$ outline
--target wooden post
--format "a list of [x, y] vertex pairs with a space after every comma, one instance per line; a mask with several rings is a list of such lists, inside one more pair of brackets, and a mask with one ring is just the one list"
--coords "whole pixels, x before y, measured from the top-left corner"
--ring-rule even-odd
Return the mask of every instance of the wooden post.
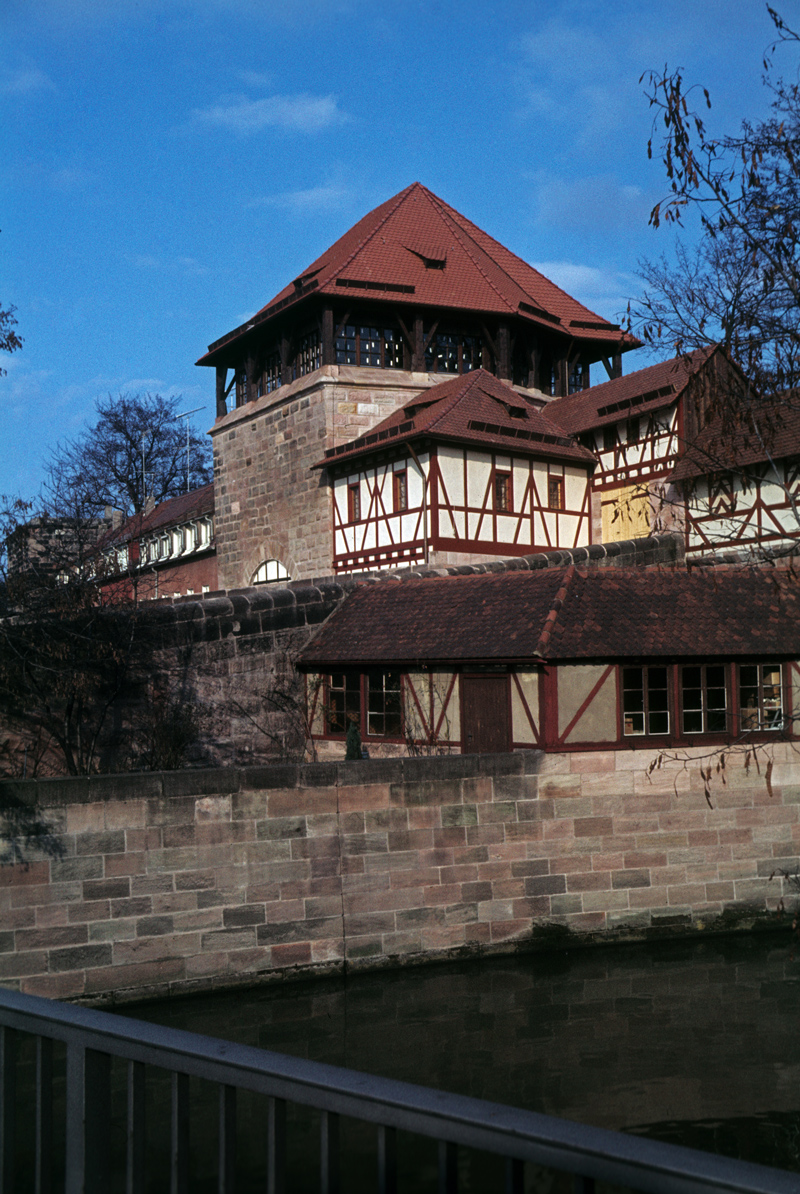
[[216, 368], [216, 417], [219, 418], [227, 414], [226, 390], [227, 374], [227, 366], [218, 365]]
[[291, 343], [291, 337], [284, 332], [282, 332], [280, 342], [280, 351], [282, 382], [283, 386], [292, 383], [292, 371], [290, 359]]
[[423, 321], [422, 316], [419, 315], [414, 318], [414, 349], [412, 359], [412, 371], [419, 372], [423, 372], [425, 367], [424, 360], [424, 338]]
[[326, 305], [322, 312], [322, 365], [330, 365], [335, 364], [334, 323], [332, 307]]
[[500, 379], [507, 380], [511, 380], [511, 356], [510, 333], [507, 323], [501, 323], [498, 328], [497, 347], [498, 345], [497, 368], [497, 375]]
[[246, 403], [252, 402], [256, 396], [256, 357], [252, 349], [249, 348], [245, 364], [246, 391], [245, 398]]

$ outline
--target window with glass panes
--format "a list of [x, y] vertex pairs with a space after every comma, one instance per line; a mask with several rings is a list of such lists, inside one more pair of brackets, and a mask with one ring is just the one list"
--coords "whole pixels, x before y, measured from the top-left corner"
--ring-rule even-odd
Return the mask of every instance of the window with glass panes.
[[425, 352], [425, 369], [429, 372], [466, 373], [481, 367], [482, 359], [482, 343], [480, 337], [455, 333], [437, 332], [433, 336]]
[[496, 511], [503, 512], [511, 512], [511, 473], [496, 471], [494, 478], [494, 507]]
[[357, 483], [348, 485], [348, 521], [352, 523], [360, 521], [361, 517], [360, 485]]
[[647, 666], [643, 667], [622, 667], [623, 732], [625, 736], [668, 734], [670, 729], [668, 673], [666, 666]]
[[367, 679], [367, 731], [369, 735], [395, 737], [400, 737], [402, 729], [401, 678], [399, 672], [387, 672], [370, 673]]
[[724, 732], [727, 728], [727, 698], [726, 667], [722, 665], [689, 665], [681, 668], [681, 708], [682, 730], [684, 734], [691, 734]]
[[299, 351], [296, 359], [294, 372], [296, 376], [304, 376], [319, 368], [320, 364], [320, 343], [318, 331], [313, 331], [301, 338]]
[[247, 381], [245, 368], [241, 368], [236, 371], [235, 391], [236, 395], [236, 406], [239, 407], [247, 404]]
[[358, 365], [364, 367], [403, 368], [403, 350], [401, 337], [397, 331], [390, 327], [347, 324], [340, 329], [335, 341], [335, 360], [338, 365]]
[[393, 508], [394, 512], [405, 511], [408, 507], [407, 478], [407, 474], [406, 470], [398, 470], [393, 473]]
[[327, 677], [325, 717], [326, 732], [334, 734], [339, 733], [346, 734], [350, 722], [354, 721], [360, 726], [361, 706], [361, 690], [360, 675], [351, 673], [334, 673]]
[[574, 362], [570, 365], [568, 379], [568, 393], [571, 394], [581, 391], [585, 388], [585, 365], [581, 362]]
[[740, 727], [741, 731], [764, 730], [780, 730], [784, 724], [782, 680], [780, 664], [750, 664], [739, 666], [739, 699]]
[[282, 385], [282, 371], [279, 353], [273, 353], [267, 357], [261, 374], [258, 381], [258, 397], [272, 392]]

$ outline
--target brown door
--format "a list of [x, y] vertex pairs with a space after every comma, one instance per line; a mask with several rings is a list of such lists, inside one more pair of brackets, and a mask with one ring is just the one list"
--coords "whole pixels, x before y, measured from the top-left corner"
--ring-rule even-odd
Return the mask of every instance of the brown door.
[[465, 753], [492, 753], [509, 751], [511, 745], [509, 688], [507, 676], [461, 676], [463, 749]]

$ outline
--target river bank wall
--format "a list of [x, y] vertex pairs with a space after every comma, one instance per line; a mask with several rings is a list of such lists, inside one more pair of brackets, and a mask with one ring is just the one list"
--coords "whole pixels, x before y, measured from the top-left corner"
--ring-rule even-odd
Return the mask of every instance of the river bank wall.
[[[789, 743], [770, 746], [771, 773], [736, 754], [727, 759], [724, 784], [716, 773], [707, 802], [704, 756], [656, 759], [654, 752], [629, 750], [546, 755], [540, 752], [440, 757], [7, 782], [0, 785], [0, 808], [12, 809], [23, 860], [0, 865], [0, 983], [34, 994], [107, 1003], [357, 967], [403, 965], [469, 954], [772, 925], [779, 901], [793, 896], [776, 871], [795, 871], [800, 853], [800, 762]], [[46, 840], [23, 842], [25, 810], [34, 810], [51, 834]]]

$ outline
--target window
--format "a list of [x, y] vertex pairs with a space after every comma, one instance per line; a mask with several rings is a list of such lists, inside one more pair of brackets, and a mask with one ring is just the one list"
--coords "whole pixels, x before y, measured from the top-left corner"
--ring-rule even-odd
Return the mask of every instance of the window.
[[285, 582], [291, 579], [288, 571], [280, 561], [276, 559], [270, 559], [261, 563], [254, 573], [252, 581], [253, 585]]
[[668, 669], [662, 666], [622, 667], [623, 731], [625, 736], [668, 734], [670, 729], [669, 708]]
[[361, 521], [360, 485], [356, 483], [348, 485], [348, 522], [353, 523]]
[[360, 724], [360, 678], [359, 674], [335, 673], [328, 677], [327, 686], [327, 698], [325, 708], [325, 716], [326, 732], [333, 734], [346, 734], [350, 721]]
[[403, 346], [401, 337], [395, 329], [378, 326], [367, 326], [348, 324], [340, 328], [335, 341], [335, 360], [338, 365], [358, 365], [364, 367], [403, 368]]
[[631, 444], [638, 443], [641, 437], [640, 420], [637, 416], [627, 419], [626, 428], [626, 443]]
[[564, 508], [564, 480], [562, 476], [548, 476], [548, 505], [550, 509], [561, 510]]
[[425, 352], [425, 368], [428, 372], [465, 373], [480, 367], [482, 362], [482, 343], [480, 337], [455, 333], [437, 332], [432, 337]]
[[245, 368], [241, 368], [236, 371], [235, 389], [236, 395], [236, 406], [239, 407], [247, 404], [247, 381]]
[[617, 444], [617, 435], [616, 424], [603, 427], [603, 451], [613, 451]]
[[296, 359], [294, 372], [296, 377], [307, 375], [320, 367], [320, 346], [319, 335], [317, 331], [313, 331], [302, 337], [300, 341], [300, 348]]
[[379, 672], [370, 674], [367, 678], [367, 727], [369, 735], [399, 737], [402, 731], [401, 698], [401, 681], [399, 672]]
[[569, 369], [568, 382], [568, 393], [573, 394], [583, 390], [588, 385], [587, 370], [583, 363], [578, 361], [571, 364]]
[[408, 507], [407, 482], [407, 474], [406, 470], [402, 470], [393, 472], [393, 508], [394, 512], [405, 511]]
[[510, 473], [496, 471], [494, 479], [494, 510], [500, 512], [509, 512], [511, 509], [511, 480]]
[[725, 665], [693, 665], [681, 667], [681, 678], [682, 730], [684, 734], [709, 733], [721, 733], [727, 730], [727, 700], [726, 669]]
[[784, 720], [782, 701], [781, 665], [769, 664], [740, 665], [739, 673], [740, 728], [742, 732], [757, 730], [779, 730], [783, 728]]
[[273, 353], [266, 358], [263, 370], [259, 378], [257, 392], [259, 397], [272, 392], [282, 385], [282, 371], [279, 353]]

